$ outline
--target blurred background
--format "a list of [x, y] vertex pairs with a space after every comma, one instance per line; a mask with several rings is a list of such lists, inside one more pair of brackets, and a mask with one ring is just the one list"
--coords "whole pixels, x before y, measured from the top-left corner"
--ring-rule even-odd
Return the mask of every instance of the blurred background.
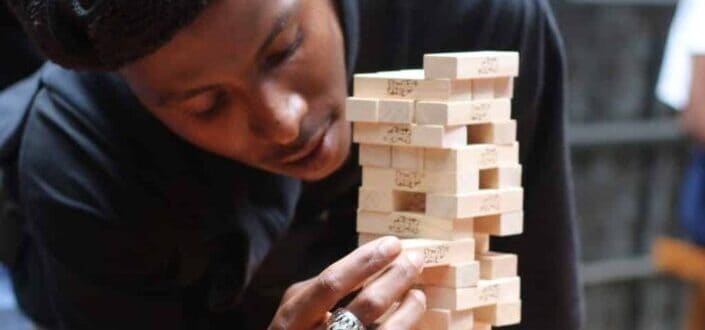
[[[570, 118], [569, 139], [572, 149], [579, 226], [582, 248], [581, 275], [585, 290], [587, 329], [678, 329], [682, 326], [686, 309], [686, 286], [655, 271], [648, 256], [653, 238], [663, 234], [677, 234], [675, 210], [678, 188], [688, 154], [689, 143], [679, 129], [674, 113], [654, 99], [654, 91], [669, 25], [675, 9], [676, 0], [551, 0], [565, 40], [568, 53], [570, 86], [568, 108]], [[0, 269], [0, 329], [29, 329], [29, 325], [16, 311], [6, 273]], [[0, 38], [14, 30], [0, 12]], [[4, 77], [0, 70], [0, 84]]]

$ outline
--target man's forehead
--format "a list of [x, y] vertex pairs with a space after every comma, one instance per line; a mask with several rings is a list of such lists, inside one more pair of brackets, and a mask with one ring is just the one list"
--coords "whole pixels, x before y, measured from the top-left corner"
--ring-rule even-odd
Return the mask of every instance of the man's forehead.
[[194, 22], [177, 33], [172, 40], [152, 54], [137, 62], [128, 69], [142, 78], [145, 84], [152, 87], [154, 96], [160, 96], [173, 95], [200, 84], [199, 78], [208, 76], [211, 71], [222, 74], [237, 75], [237, 70], [246, 70], [251, 68], [261, 47], [272, 37], [271, 33], [279, 27], [298, 8], [299, 0], [221, 0], [214, 2], [199, 15]]

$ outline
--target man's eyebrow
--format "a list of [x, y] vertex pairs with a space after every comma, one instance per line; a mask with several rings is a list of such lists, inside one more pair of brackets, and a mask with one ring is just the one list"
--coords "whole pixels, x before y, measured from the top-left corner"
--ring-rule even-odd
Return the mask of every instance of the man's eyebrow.
[[270, 31], [262, 45], [259, 48], [257, 52], [258, 59], [273, 42], [276, 38], [287, 26], [298, 7], [298, 2], [295, 4], [289, 5], [285, 10], [281, 12], [275, 20], [273, 26]]
[[[257, 58], [259, 58], [274, 41], [279, 34], [286, 28], [295, 12], [297, 11], [299, 5], [297, 1], [295, 4], [290, 5], [277, 16], [271, 29], [264, 41], [257, 51]], [[157, 106], [163, 107], [163, 106], [188, 99], [202, 93], [215, 88], [217, 86], [209, 85], [185, 91], [186, 92], [174, 92], [159, 96], [157, 100]]]
[[160, 107], [168, 105], [177, 102], [185, 100], [207, 91], [214, 89], [217, 86], [210, 85], [204, 86], [185, 91], [186, 92], [173, 92], [158, 96], [156, 103]]

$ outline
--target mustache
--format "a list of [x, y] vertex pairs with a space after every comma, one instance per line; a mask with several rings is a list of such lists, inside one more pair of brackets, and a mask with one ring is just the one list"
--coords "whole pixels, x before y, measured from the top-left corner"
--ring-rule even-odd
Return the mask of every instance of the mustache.
[[299, 130], [299, 135], [295, 141], [287, 145], [280, 147], [270, 155], [269, 159], [276, 160], [285, 158], [298, 152], [309, 144], [311, 140], [331, 126], [335, 119], [336, 115], [330, 115], [318, 120], [303, 121]]

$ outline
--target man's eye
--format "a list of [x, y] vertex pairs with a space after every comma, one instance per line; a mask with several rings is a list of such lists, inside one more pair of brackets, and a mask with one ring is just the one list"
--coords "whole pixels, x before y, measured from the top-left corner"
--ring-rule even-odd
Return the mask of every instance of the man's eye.
[[303, 31], [299, 29], [293, 42], [284, 49], [280, 51], [274, 53], [266, 57], [263, 62], [262, 66], [265, 71], [273, 69], [280, 65], [293, 56], [300, 47], [304, 39]]
[[221, 108], [225, 102], [227, 97], [224, 92], [212, 92], [204, 94], [195, 97], [190, 100], [186, 101], [183, 105], [187, 110], [188, 113], [199, 116], [204, 115], [210, 114], [215, 112]]

